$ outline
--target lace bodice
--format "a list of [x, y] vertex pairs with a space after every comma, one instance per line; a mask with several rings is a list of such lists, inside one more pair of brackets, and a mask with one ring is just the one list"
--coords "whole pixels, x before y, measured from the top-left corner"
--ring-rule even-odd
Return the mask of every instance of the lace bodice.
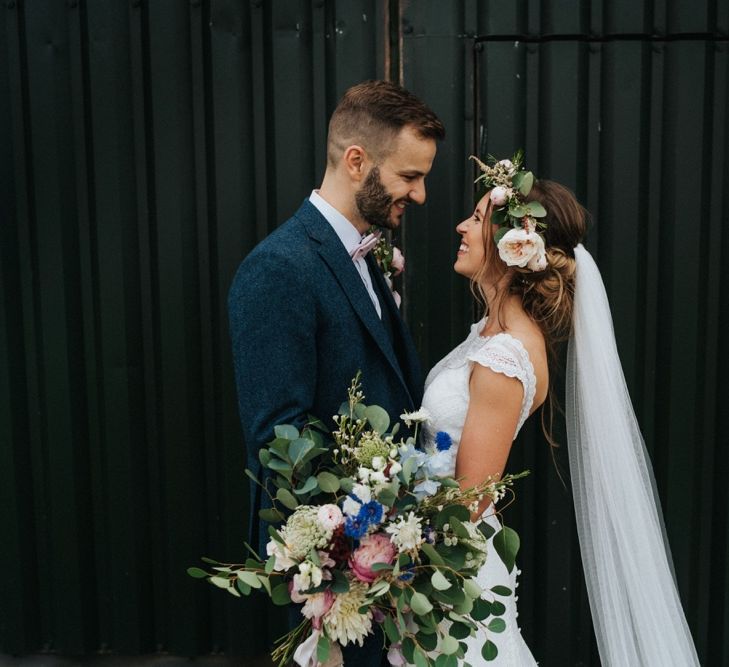
[[495, 371], [520, 380], [524, 388], [521, 411], [514, 439], [529, 415], [536, 391], [536, 380], [533, 367], [526, 349], [518, 339], [504, 332], [488, 337], [478, 335], [486, 322], [482, 320], [472, 325], [467, 339], [456, 347], [431, 370], [426, 380], [423, 407], [427, 409], [432, 418], [424, 425], [424, 438], [431, 443], [438, 431], [445, 431], [451, 436], [454, 452], [459, 444], [469, 403], [469, 382], [474, 362]]

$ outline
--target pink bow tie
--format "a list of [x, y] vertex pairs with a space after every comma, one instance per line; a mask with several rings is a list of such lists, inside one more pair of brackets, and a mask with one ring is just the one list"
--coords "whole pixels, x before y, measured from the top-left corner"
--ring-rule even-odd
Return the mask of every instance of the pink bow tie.
[[353, 249], [350, 254], [354, 262], [360, 258], [364, 258], [375, 246], [381, 237], [381, 232], [370, 233], [361, 240], [358, 246]]

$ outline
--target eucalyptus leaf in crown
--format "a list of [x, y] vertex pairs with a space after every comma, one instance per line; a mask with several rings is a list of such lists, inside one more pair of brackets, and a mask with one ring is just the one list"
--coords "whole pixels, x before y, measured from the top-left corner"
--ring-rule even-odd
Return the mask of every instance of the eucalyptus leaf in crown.
[[534, 174], [522, 168], [523, 158], [523, 151], [518, 150], [511, 159], [498, 160], [490, 155], [488, 159], [488, 165], [475, 156], [469, 156], [475, 161], [482, 173], [475, 181], [484, 185], [488, 192], [492, 208], [490, 222], [500, 227], [493, 236], [501, 258], [508, 266], [514, 266], [531, 271], [544, 271], [548, 265], [544, 238], [541, 232], [547, 226], [541, 219], [548, 214], [540, 202], [526, 200], [534, 183]]
[[[365, 405], [358, 373], [348, 391], [348, 399], [334, 418], [336, 428], [330, 435], [320, 420], [312, 419], [301, 432], [291, 425], [276, 425], [274, 439], [259, 451], [260, 464], [270, 472], [260, 480], [249, 470], [245, 472], [271, 496], [272, 508], [261, 511], [261, 517], [270, 522], [266, 561], [247, 545], [252, 556], [242, 564], [225, 564], [204, 558], [213, 571], [190, 567], [188, 573], [238, 597], [263, 589], [275, 604], [301, 603], [302, 623], [279, 639], [271, 657], [281, 666], [294, 662], [302, 667], [341, 664], [341, 647], [351, 643], [361, 644], [378, 624], [383, 628], [391, 664], [413, 663], [422, 666], [456, 665], [466, 652], [463, 640], [481, 626], [492, 637], [505, 629], [504, 606], [498, 599], [512, 592], [503, 586], [484, 592], [474, 578], [489, 554], [488, 538], [494, 535], [493, 548], [511, 571], [519, 544], [517, 533], [505, 526], [496, 533], [490, 525], [471, 519], [484, 498], [497, 502], [511, 491], [513, 481], [529, 473], [510, 475], [466, 489], [445, 473], [455, 469], [450, 435], [442, 431], [423, 450], [416, 447], [418, 427], [430, 417], [425, 410], [399, 416], [415, 434], [396, 439], [402, 428], [379, 405]], [[491, 660], [498, 654], [497, 642], [488, 638], [481, 654]]]

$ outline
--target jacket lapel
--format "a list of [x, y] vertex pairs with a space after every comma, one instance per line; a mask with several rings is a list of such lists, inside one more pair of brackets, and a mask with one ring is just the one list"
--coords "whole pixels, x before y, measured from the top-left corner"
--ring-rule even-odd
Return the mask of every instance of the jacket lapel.
[[[306, 228], [309, 235], [318, 245], [318, 252], [335, 277], [357, 315], [394, 370], [409, 395], [410, 391], [382, 322], [378, 316], [363, 282], [351, 258], [328, 222], [307, 199], [299, 210], [297, 215]], [[370, 273], [373, 280], [384, 280], [378, 268], [375, 272], [379, 274], [376, 278], [370, 265]], [[382, 308], [389, 308], [388, 304], [382, 303]]]

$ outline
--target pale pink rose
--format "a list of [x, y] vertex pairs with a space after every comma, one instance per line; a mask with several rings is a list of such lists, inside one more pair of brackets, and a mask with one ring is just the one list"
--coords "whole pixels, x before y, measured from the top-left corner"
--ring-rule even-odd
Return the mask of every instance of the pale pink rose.
[[510, 229], [500, 240], [497, 247], [501, 258], [507, 265], [512, 266], [525, 267], [533, 257], [538, 256], [544, 253], [544, 242], [541, 236], [533, 232], [529, 232], [523, 229]]
[[315, 630], [321, 629], [321, 619], [332, 607], [335, 597], [334, 593], [329, 588], [323, 591], [309, 596], [304, 605], [301, 613], [307, 618], [312, 619], [312, 625]]
[[513, 169], [513, 163], [508, 159], [503, 159], [498, 162], [498, 164], [502, 166], [506, 169], [509, 170]]
[[405, 259], [403, 254], [397, 246], [393, 246], [393, 255], [391, 263], [391, 267], [393, 270], [393, 275], [396, 276], [402, 273], [405, 269]]
[[338, 506], [333, 504], [325, 504], [320, 507], [317, 516], [319, 522], [326, 531], [332, 531], [342, 524], [344, 520], [342, 512]]
[[370, 583], [376, 579], [378, 573], [372, 572], [372, 566], [376, 563], [384, 563], [389, 564], [393, 562], [397, 552], [397, 550], [390, 540], [389, 536], [381, 533], [377, 533], [365, 537], [360, 541], [360, 545], [353, 553], [349, 561], [350, 568], [357, 579], [366, 583]]
[[501, 186], [496, 186], [491, 190], [490, 195], [491, 200], [495, 206], [502, 206], [507, 203], [508, 199], [508, 193], [507, 189]]

